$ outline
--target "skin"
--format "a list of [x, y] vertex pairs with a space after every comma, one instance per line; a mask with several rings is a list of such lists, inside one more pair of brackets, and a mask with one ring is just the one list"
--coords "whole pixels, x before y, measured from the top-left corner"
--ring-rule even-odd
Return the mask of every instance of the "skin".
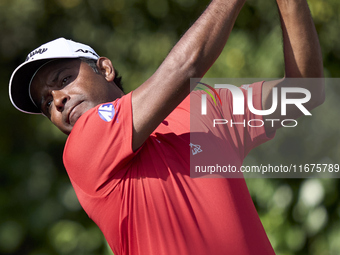
[[[164, 119], [190, 92], [190, 77], [202, 77], [215, 61], [220, 54], [226, 43], [239, 12], [246, 0], [213, 0], [206, 10], [177, 43], [154, 74], [133, 92], [132, 97], [133, 123], [133, 136], [132, 147], [134, 151], [140, 147], [153, 131]], [[101, 103], [114, 100], [123, 95], [108, 85], [113, 85], [113, 78], [112, 65], [108, 65], [112, 70], [107, 70], [97, 63], [102, 72], [102, 76], [97, 76], [92, 72], [82, 72], [85, 63], [81, 63], [79, 68], [73, 70], [79, 70], [78, 75], [74, 74], [72, 80], [65, 84], [53, 82], [55, 73], [66, 63], [51, 62], [39, 70], [32, 82], [31, 91], [34, 102], [51, 121], [64, 133], [69, 134], [76, 119], [87, 110]], [[74, 104], [84, 99], [84, 106], [76, 108], [77, 112], [76, 117], [68, 124], [68, 113]], [[52, 98], [52, 102], [49, 112], [45, 105]]]
[[[228, 39], [237, 17], [246, 0], [213, 0], [198, 19], [183, 36], [153, 75], [132, 93], [133, 129], [132, 150], [138, 149], [155, 129], [177, 106], [190, 92], [190, 78], [200, 78], [205, 74], [221, 53]], [[78, 60], [64, 62], [60, 61], [52, 62], [40, 69], [32, 83], [31, 92], [33, 99], [47, 117], [61, 130], [66, 134], [70, 133], [75, 122], [84, 112], [99, 104], [114, 100], [124, 95], [113, 82], [114, 74], [111, 62], [106, 58], [99, 58], [97, 65], [102, 74], [95, 74], [91, 68]], [[283, 79], [264, 83], [262, 95], [262, 104], [264, 109], [269, 109], [271, 105], [271, 92], [274, 87], [292, 86], [287, 78], [323, 77], [322, 59], [319, 43], [306, 0], [277, 0], [282, 23], [286, 75]], [[321, 81], [311, 84], [299, 84], [312, 92], [312, 98], [305, 106], [309, 111], [324, 102], [324, 85]], [[273, 119], [295, 119], [301, 115], [300, 111], [292, 107], [287, 110], [287, 115], [282, 117], [278, 106], [278, 110], [266, 118]], [[64, 75], [58, 81], [54, 81], [54, 76], [62, 68], [69, 65], [72, 73], [71, 78], [63, 83]], [[265, 125], [267, 135], [275, 131], [279, 126], [271, 126]], [[69, 111], [77, 105], [71, 113], [70, 121], [68, 121]], [[45, 106], [51, 102], [50, 110]], [[301, 95], [290, 95], [295, 98]]]
[[[285, 68], [285, 76], [283, 79], [264, 83], [262, 94], [262, 103], [263, 109], [269, 109], [272, 104], [272, 100], [271, 93], [273, 88], [277, 87], [280, 92], [282, 87], [300, 87], [309, 90], [311, 94], [311, 100], [303, 105], [310, 111], [323, 103], [325, 99], [325, 89], [323, 77], [323, 69], [322, 54], [316, 30], [306, 0], [276, 0], [279, 11], [283, 36], [283, 41]], [[281, 116], [281, 103], [279, 100], [277, 110], [266, 119], [296, 119], [302, 116], [302, 112], [297, 110], [295, 106], [287, 106], [287, 116]], [[271, 126], [271, 122], [265, 122], [266, 133], [269, 134], [281, 127], [280, 122], [276, 122], [277, 125]], [[302, 95], [291, 93], [288, 98], [298, 98]], [[299, 78], [314, 78], [313, 80], [309, 79], [303, 80]]]
[[64, 134], [69, 134], [78, 118], [88, 110], [99, 104], [115, 100], [124, 94], [113, 82], [114, 77], [114, 70], [111, 61], [106, 58], [102, 57], [97, 62], [98, 70], [101, 72], [97, 75], [88, 64], [83, 62], [78, 59], [64, 60], [55, 60], [44, 66], [40, 69], [34, 78], [31, 85], [31, 95], [36, 105], [41, 109], [42, 113], [50, 119], [52, 123], [58, 127]]

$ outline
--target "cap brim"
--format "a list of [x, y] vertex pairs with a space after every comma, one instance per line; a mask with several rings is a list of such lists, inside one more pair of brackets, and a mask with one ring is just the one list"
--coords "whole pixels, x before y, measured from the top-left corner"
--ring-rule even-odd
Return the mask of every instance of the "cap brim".
[[21, 111], [26, 113], [37, 114], [41, 114], [41, 112], [34, 104], [31, 99], [29, 95], [29, 84], [33, 75], [39, 67], [51, 60], [49, 59], [43, 59], [41, 60], [33, 61], [29, 63], [24, 63], [17, 68], [14, 72], [11, 78], [9, 92], [11, 101], [16, 108]]
[[10, 81], [9, 92], [9, 96], [12, 103], [17, 109], [25, 113], [34, 114], [43, 114], [40, 110], [32, 101], [29, 94], [29, 85], [33, 76], [38, 69], [43, 65], [48, 62], [54, 59], [71, 59], [80, 58], [77, 56], [62, 56], [59, 58], [51, 58], [36, 60], [29, 62], [25, 62], [18, 67], [13, 73]]

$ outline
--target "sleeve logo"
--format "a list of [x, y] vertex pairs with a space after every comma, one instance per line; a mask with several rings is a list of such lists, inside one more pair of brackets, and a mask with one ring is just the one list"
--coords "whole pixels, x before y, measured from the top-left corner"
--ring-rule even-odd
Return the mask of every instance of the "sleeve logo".
[[115, 110], [113, 104], [111, 103], [101, 105], [98, 109], [98, 113], [101, 119], [107, 122], [109, 122], [113, 119], [115, 114]]

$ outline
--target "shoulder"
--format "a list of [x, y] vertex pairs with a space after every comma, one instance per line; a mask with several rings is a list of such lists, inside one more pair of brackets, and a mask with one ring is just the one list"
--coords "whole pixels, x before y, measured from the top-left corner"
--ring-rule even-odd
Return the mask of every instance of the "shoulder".
[[70, 179], [86, 192], [93, 192], [104, 187], [103, 184], [108, 182], [106, 181], [119, 172], [135, 154], [132, 149], [132, 127], [131, 104], [131, 93], [112, 102], [99, 105], [85, 113], [77, 122], [68, 138], [64, 149], [63, 162]]
[[86, 161], [87, 158], [93, 158], [93, 155], [103, 154], [107, 156], [107, 152], [116, 149], [124, 144], [127, 150], [131, 147], [132, 131], [132, 119], [131, 92], [121, 98], [119, 98], [114, 101], [99, 105], [93, 108], [80, 117], [74, 126], [66, 142], [64, 150], [64, 163], [79, 161], [79, 159]]

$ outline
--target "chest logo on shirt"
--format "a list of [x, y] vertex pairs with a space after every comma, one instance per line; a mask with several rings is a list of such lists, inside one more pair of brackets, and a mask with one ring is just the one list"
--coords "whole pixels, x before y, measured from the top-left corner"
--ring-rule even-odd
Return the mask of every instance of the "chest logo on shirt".
[[115, 110], [113, 104], [111, 103], [101, 105], [98, 109], [98, 113], [101, 119], [107, 122], [109, 122], [113, 119], [115, 114]]
[[189, 146], [191, 147], [192, 155], [195, 155], [203, 151], [204, 150], [202, 150], [200, 145], [196, 145], [192, 143], [190, 143]]

